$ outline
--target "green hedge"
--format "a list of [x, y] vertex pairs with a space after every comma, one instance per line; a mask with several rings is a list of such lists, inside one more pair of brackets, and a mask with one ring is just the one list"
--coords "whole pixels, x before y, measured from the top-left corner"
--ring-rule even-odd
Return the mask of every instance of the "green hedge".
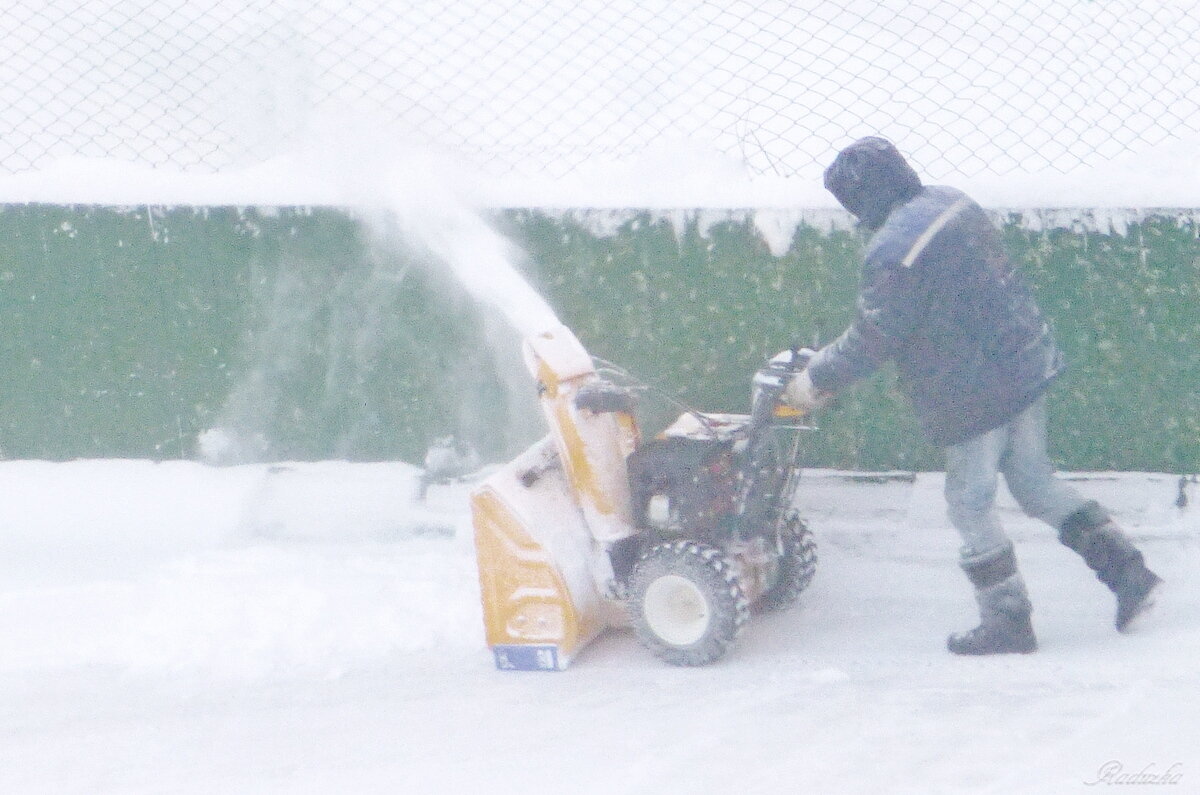
[[[615, 234], [601, 236], [589, 231], [588, 214], [507, 213], [504, 230], [530, 252], [536, 277], [555, 307], [592, 349], [704, 409], [746, 406], [748, 376], [767, 356], [794, 341], [812, 345], [832, 340], [852, 317], [863, 240], [849, 230], [825, 231], [800, 223], [785, 256], [773, 256], [747, 213], [701, 231], [695, 220], [682, 231], [650, 213], [630, 214]], [[1028, 274], [1069, 358], [1070, 368], [1051, 394], [1052, 450], [1059, 465], [1069, 469], [1196, 471], [1200, 460], [1200, 227], [1171, 215], [1150, 216], [1119, 234], [1063, 229], [1035, 231], [1015, 212], [1002, 218], [1008, 248]], [[856, 387], [820, 418], [821, 430], [809, 437], [811, 464], [847, 468], [937, 469], [941, 456], [922, 441], [890, 370]]]
[[431, 437], [459, 432], [479, 441], [485, 453], [499, 455], [514, 447], [503, 387], [492, 356], [478, 345], [483, 322], [477, 309], [432, 269], [422, 268], [402, 245], [373, 239], [356, 218], [336, 210], [207, 208], [109, 208], [30, 205], [6, 207], [0, 214], [0, 368], [0, 450], [9, 458], [137, 457], [176, 458], [196, 455], [198, 434], [217, 425], [241, 441], [228, 460], [346, 458], [419, 460]]
[[[420, 458], [433, 438], [456, 433], [493, 461], [510, 455], [541, 433], [532, 387], [520, 364], [518, 342], [494, 312], [482, 309], [421, 250], [341, 209], [129, 208], [10, 205], [0, 210], [0, 367], [0, 449], [7, 458], [191, 457], [203, 430], [220, 426], [236, 443], [227, 460]], [[749, 377], [765, 357], [795, 341], [812, 345], [832, 339], [851, 317], [862, 242], [854, 232], [798, 224], [786, 254], [773, 256], [747, 211], [702, 228], [697, 213], [681, 228], [660, 213], [618, 212], [612, 229], [598, 233], [592, 212], [497, 211], [494, 224], [527, 253], [526, 274], [593, 353], [619, 364], [681, 401], [708, 410], [745, 410]], [[1196, 223], [1169, 215], [1147, 217], [1118, 235], [1063, 228], [1033, 232], [1024, 218], [1002, 218], [1008, 243], [1031, 279], [1073, 365], [1051, 396], [1053, 450], [1063, 468], [1194, 472], [1200, 468], [1200, 295], [1200, 245]], [[856, 387], [820, 418], [820, 430], [809, 435], [809, 464], [844, 468], [937, 469], [940, 457], [920, 441], [909, 409], [886, 372]], [[666, 422], [670, 404], [646, 398], [646, 424]]]

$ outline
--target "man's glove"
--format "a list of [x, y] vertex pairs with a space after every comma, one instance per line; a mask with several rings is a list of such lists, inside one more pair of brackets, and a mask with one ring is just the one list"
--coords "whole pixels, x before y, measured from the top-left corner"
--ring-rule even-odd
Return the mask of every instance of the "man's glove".
[[797, 373], [801, 371], [814, 353], [810, 348], [784, 350], [772, 357], [767, 364], [758, 370], [753, 379], [754, 390], [764, 390], [776, 400], [781, 400], [785, 389]]
[[797, 410], [806, 413], [819, 409], [826, 405], [833, 397], [832, 393], [819, 390], [814, 386], [807, 369], [796, 374], [788, 383], [782, 395], [783, 402]]

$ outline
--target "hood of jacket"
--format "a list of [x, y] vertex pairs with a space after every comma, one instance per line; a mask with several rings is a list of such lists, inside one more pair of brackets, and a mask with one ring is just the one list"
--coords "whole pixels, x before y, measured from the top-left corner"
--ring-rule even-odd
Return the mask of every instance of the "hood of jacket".
[[891, 142], [879, 137], [867, 137], [859, 140], [842, 150], [824, 173], [824, 185], [846, 209], [854, 215], [870, 230], [878, 230], [895, 207], [911, 199], [921, 190], [922, 184], [917, 174]]

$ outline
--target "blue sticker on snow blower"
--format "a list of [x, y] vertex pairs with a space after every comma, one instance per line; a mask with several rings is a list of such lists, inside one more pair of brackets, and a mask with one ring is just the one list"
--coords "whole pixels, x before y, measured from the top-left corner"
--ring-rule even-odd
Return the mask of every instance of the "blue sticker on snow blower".
[[494, 654], [497, 668], [501, 670], [542, 671], [559, 670], [558, 647], [554, 646], [524, 645], [503, 645], [493, 647]]

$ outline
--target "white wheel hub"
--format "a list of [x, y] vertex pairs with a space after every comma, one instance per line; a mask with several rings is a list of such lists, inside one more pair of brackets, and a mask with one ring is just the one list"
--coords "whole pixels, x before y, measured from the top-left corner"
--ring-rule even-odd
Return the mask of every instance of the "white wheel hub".
[[703, 638], [709, 627], [712, 613], [709, 603], [702, 589], [691, 580], [680, 575], [668, 574], [655, 579], [646, 590], [643, 602], [643, 614], [650, 629], [666, 643], [677, 646], [691, 645]]

